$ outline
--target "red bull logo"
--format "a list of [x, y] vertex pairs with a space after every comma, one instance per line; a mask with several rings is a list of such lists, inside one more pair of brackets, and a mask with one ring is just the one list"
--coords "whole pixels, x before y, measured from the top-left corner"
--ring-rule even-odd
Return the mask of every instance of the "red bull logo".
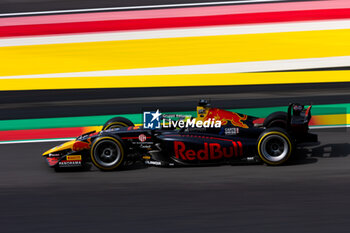
[[204, 118], [204, 120], [210, 119], [214, 119], [216, 121], [221, 121], [222, 125], [226, 125], [229, 121], [233, 126], [235, 126], [243, 128], [249, 128], [246, 124], [241, 121], [243, 121], [247, 120], [248, 115], [242, 115], [242, 116], [236, 113], [220, 109], [214, 108], [210, 108], [212, 109], [209, 109], [207, 114]]
[[59, 158], [57, 157], [47, 157], [46, 160], [50, 166], [53, 166], [57, 164], [59, 160]]
[[243, 153], [242, 144], [240, 141], [232, 141], [232, 146], [223, 146], [218, 143], [204, 143], [204, 149], [195, 150], [186, 148], [185, 143], [180, 141], [175, 141], [174, 146], [175, 158], [183, 160], [216, 160], [226, 158], [228, 159], [233, 157], [242, 156]]
[[90, 137], [87, 141], [89, 142], [77, 141], [73, 144], [72, 150], [74, 151], [78, 151], [86, 149], [90, 149], [91, 144], [91, 140]]

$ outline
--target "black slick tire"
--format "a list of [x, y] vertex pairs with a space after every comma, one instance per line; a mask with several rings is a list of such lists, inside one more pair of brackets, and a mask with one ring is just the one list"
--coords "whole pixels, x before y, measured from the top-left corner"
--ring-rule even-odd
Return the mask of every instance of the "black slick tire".
[[285, 129], [287, 128], [287, 115], [289, 115], [285, 112], [279, 111], [271, 114], [264, 120], [263, 126], [267, 128], [275, 127], [279, 127]]
[[103, 130], [111, 129], [114, 128], [118, 128], [125, 127], [134, 126], [133, 121], [132, 123], [129, 119], [122, 117], [116, 117], [107, 121], [104, 125], [102, 129]]
[[90, 153], [92, 163], [101, 170], [105, 171], [109, 171], [118, 169], [122, 167], [125, 157], [125, 151], [124, 146], [122, 141], [114, 137], [105, 136], [96, 139], [93, 143]]
[[263, 131], [259, 137], [257, 143], [257, 148], [258, 154], [261, 160], [268, 165], [280, 165], [286, 162], [291, 156], [294, 149], [294, 143], [292, 139], [286, 131], [280, 128], [270, 128]]

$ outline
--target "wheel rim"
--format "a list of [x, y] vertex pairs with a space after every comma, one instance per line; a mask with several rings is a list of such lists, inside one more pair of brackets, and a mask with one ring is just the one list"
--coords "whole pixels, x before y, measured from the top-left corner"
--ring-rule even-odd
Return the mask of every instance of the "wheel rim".
[[115, 142], [111, 140], [103, 140], [98, 142], [94, 148], [94, 157], [97, 163], [104, 167], [111, 167], [118, 163], [121, 157], [121, 150], [118, 144]]
[[263, 156], [268, 160], [272, 162], [278, 162], [282, 160], [286, 157], [287, 157], [289, 150], [289, 146], [287, 140], [283, 137], [279, 135], [269, 135], [263, 141], [261, 145], [261, 151]]

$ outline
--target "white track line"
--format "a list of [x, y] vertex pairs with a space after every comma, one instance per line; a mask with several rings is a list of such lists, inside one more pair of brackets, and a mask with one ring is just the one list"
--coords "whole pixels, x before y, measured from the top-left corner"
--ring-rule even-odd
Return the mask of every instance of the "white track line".
[[213, 2], [191, 3], [175, 4], [153, 5], [137, 6], [115, 7], [100, 8], [80, 9], [64, 10], [42, 11], [28, 12], [8, 13], [4, 13], [0, 14], [0, 17], [18, 16], [31, 15], [57, 14], [65, 13], [90, 12], [106, 11], [121, 10], [130, 10], [149, 9], [158, 8], [156, 9], [165, 8], [183, 7], [198, 6], [202, 6], [223, 5], [227, 5], [247, 3], [256, 3], [279, 2], [285, 2], [289, 0], [238, 0], [236, 1], [225, 1]]
[[0, 141], [0, 144], [11, 144], [28, 143], [35, 143], [46, 142], [63, 141], [69, 141], [74, 139], [76, 138], [62, 138], [60, 139], [43, 139], [31, 140], [27, 140], [11, 141]]
[[309, 125], [310, 129], [326, 129], [341, 128], [350, 128], [350, 125], [336, 125], [332, 126], [310, 126]]
[[289, 70], [312, 69], [316, 68], [339, 67], [350, 66], [350, 56], [341, 56], [339, 57], [313, 58], [303, 59], [274, 60], [270, 61], [246, 62], [214, 64], [199, 65], [179, 66], [132, 69], [110, 70], [100, 71], [80, 72], [64, 73], [44, 74], [32, 75], [10, 76], [2, 76], [0, 79], [13, 79], [42, 78], [59, 78], [82, 77], [95, 77], [118, 76], [132, 76], [155, 75], [175, 75], [198, 74], [208, 74], [231, 73], [260, 72], [272, 71]]
[[234, 35], [266, 33], [292, 32], [303, 31], [329, 30], [346, 29], [350, 29], [350, 20], [322, 20], [320, 21], [312, 21], [292, 23], [279, 23], [259, 24], [249, 25], [227, 26], [194, 27], [190, 28], [165, 29], [116, 32], [94, 33], [74, 34], [42, 36], [35, 36], [17, 37], [0, 39], [0, 47], [19, 46], [51, 44], [76, 43], [92, 42], [113, 41], [129, 40], [148, 39], [173, 38], [208, 36]]

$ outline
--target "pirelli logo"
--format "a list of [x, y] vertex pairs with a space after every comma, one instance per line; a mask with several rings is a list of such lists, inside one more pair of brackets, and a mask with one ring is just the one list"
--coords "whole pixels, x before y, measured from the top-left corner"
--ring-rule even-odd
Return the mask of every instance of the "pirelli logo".
[[67, 161], [81, 161], [82, 157], [81, 159], [81, 155], [68, 155], [66, 158]]

